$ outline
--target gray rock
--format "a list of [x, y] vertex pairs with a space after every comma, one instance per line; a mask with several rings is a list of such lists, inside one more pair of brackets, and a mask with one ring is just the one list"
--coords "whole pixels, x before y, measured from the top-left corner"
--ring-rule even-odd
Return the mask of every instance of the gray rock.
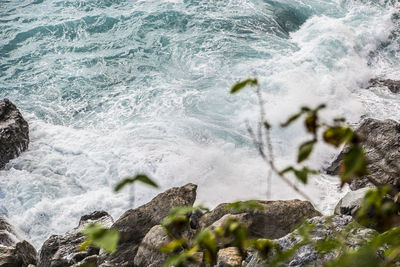
[[2, 99], [0, 102], [0, 169], [4, 168], [4, 167], [10, 160], [15, 158], [28, 148], [29, 140], [29, 128], [28, 124], [24, 119], [19, 111], [13, 103], [7, 99]]
[[165, 230], [161, 225], [156, 225], [150, 229], [150, 230], [143, 239], [139, 247], [136, 255], [134, 261], [134, 265], [137, 266], [162, 267], [167, 257], [168, 256], [160, 251], [161, 247], [167, 245], [171, 240]]
[[[400, 190], [400, 177], [398, 174], [400, 170], [400, 124], [392, 120], [381, 121], [369, 118], [364, 120], [356, 130], [356, 133], [362, 138], [361, 145], [366, 153], [368, 174], [361, 178], [354, 179], [350, 185], [351, 190], [356, 190], [360, 188], [371, 186], [391, 185], [398, 190]], [[327, 170], [327, 173], [333, 175], [337, 175], [345, 153], [349, 149], [346, 146], [343, 151], [342, 151]]]
[[79, 251], [79, 247], [86, 238], [80, 233], [89, 223], [98, 223], [109, 228], [113, 223], [112, 217], [103, 211], [96, 211], [92, 213], [81, 217], [78, 227], [77, 227], [63, 235], [54, 235], [45, 241], [40, 252], [39, 267], [71, 266], [75, 264], [79, 263], [88, 257], [99, 254], [99, 249], [91, 247], [84, 251]]
[[335, 209], [334, 213], [338, 215], [340, 214], [345, 215], [349, 215], [354, 216], [357, 212], [361, 206], [363, 198], [364, 198], [366, 192], [372, 188], [362, 188], [355, 191], [351, 191], [346, 194], [338, 203], [335, 208]]
[[400, 81], [388, 79], [374, 78], [369, 81], [369, 87], [386, 87], [393, 93], [399, 93], [400, 91]]
[[[315, 227], [310, 233], [312, 241], [317, 241], [324, 240], [335, 235], [334, 233], [343, 232], [346, 226], [348, 226], [352, 221], [352, 217], [345, 215], [338, 215], [331, 218], [329, 217], [315, 217], [307, 221], [315, 225]], [[286, 266], [294, 266], [298, 267], [303, 266], [323, 266], [326, 262], [340, 256], [340, 251], [334, 251], [322, 254], [317, 252], [311, 244], [306, 244], [297, 249], [294, 255], [286, 262]], [[354, 228], [350, 231], [345, 232], [346, 245], [350, 248], [357, 249], [366, 241], [367, 241], [377, 234], [376, 230], [368, 229], [354, 223]], [[301, 238], [296, 232], [296, 231], [276, 240], [282, 250], [288, 250], [301, 241]], [[247, 267], [269, 266], [266, 260], [264, 260], [255, 253], [249, 263]]]
[[21, 239], [17, 233], [16, 229], [4, 218], [2, 217], [0, 217], [0, 245], [8, 247], [8, 246], [12, 246], [21, 241]]
[[26, 267], [31, 264], [36, 266], [37, 260], [37, 253], [35, 249], [31, 244], [24, 240], [24, 241], [19, 242], [12, 246], [0, 246], [0, 267]]
[[203, 216], [200, 220], [200, 226], [204, 228], [209, 226], [227, 214], [232, 214], [249, 213], [251, 220], [249, 227], [249, 233], [251, 237], [270, 238], [279, 238], [294, 230], [304, 219], [322, 215], [312, 206], [311, 202], [298, 200], [288, 200], [286, 201], [258, 201], [264, 208], [263, 210], [255, 211], [236, 212], [226, 208], [227, 203], [221, 204], [211, 211]]
[[120, 242], [116, 253], [109, 255], [103, 254], [101, 258], [102, 266], [132, 266], [139, 246], [143, 238], [152, 227], [161, 223], [163, 219], [167, 216], [170, 209], [174, 207], [183, 206], [192, 206], [196, 198], [197, 185], [192, 184], [188, 184], [181, 187], [172, 188], [158, 195], [148, 203], [140, 207], [126, 211], [114, 224], [112, 227], [119, 231], [120, 235]]
[[4, 218], [0, 217], [0, 266], [5, 267], [14, 267], [18, 266], [25, 267], [31, 264], [36, 265], [37, 261], [37, 253], [34, 247], [30, 243], [25, 240], [21, 241], [21, 238], [18, 234], [16, 229]]

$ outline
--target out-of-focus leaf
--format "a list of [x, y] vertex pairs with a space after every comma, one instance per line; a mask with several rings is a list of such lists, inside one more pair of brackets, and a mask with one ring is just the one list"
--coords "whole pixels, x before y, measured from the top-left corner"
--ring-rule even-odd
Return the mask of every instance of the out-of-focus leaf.
[[288, 172], [293, 172], [297, 179], [299, 179], [302, 183], [306, 184], [308, 181], [308, 175], [311, 174], [318, 174], [319, 172], [308, 168], [306, 167], [301, 168], [303, 169], [298, 170], [292, 167], [288, 167], [279, 173], [281, 175], [283, 175]]
[[200, 246], [201, 247], [205, 249], [204, 253], [205, 259], [207, 263], [212, 264], [216, 262], [218, 249], [217, 244], [217, 239], [214, 233], [208, 229], [206, 228], [199, 232], [195, 238], [195, 244]]
[[227, 210], [233, 210], [237, 212], [249, 210], [262, 210], [265, 208], [256, 200], [249, 200], [247, 201], [240, 201], [227, 204], [226, 207]]
[[346, 127], [330, 127], [324, 131], [323, 136], [325, 142], [332, 145], [338, 148], [341, 144], [349, 142], [353, 139], [354, 133], [350, 128]]
[[303, 143], [299, 148], [298, 157], [297, 162], [299, 163], [307, 159], [310, 155], [313, 149], [314, 145], [316, 141], [314, 140]]
[[318, 117], [316, 113], [313, 112], [306, 116], [304, 123], [305, 123], [305, 126], [308, 132], [314, 135], [316, 135], [317, 127]]
[[195, 246], [191, 248], [182, 252], [177, 255], [170, 255], [166, 260], [164, 264], [164, 267], [174, 266], [175, 267], [183, 267], [187, 266], [187, 263], [194, 262], [197, 260], [195, 255], [198, 251], [199, 250], [199, 246]]
[[324, 239], [326, 240], [322, 240], [316, 243], [316, 249], [320, 252], [329, 252], [344, 245], [339, 240], [333, 239]]
[[163, 253], [169, 253], [174, 251], [179, 248], [180, 248], [187, 243], [186, 239], [182, 238], [180, 239], [174, 240], [166, 245], [166, 246], [161, 247], [160, 251]]
[[184, 207], [176, 207], [172, 208], [169, 212], [169, 215], [163, 220], [161, 224], [169, 233], [175, 230], [179, 231], [189, 224], [189, 218], [190, 214], [198, 210], [203, 211], [207, 211], [209, 210], [201, 206], [194, 207], [190, 206]]
[[236, 83], [231, 89], [230, 93], [232, 94], [236, 93], [245, 87], [249, 85], [252, 86], [257, 86], [258, 84], [258, 80], [254, 78], [250, 78]]
[[250, 246], [257, 250], [258, 251], [260, 256], [265, 259], [269, 257], [274, 248], [275, 248], [279, 245], [277, 243], [269, 239], [255, 239], [250, 242]]
[[311, 174], [317, 174], [320, 172], [307, 168], [308, 167], [304, 167], [300, 170], [296, 170], [294, 171], [295, 175], [299, 180], [305, 184], [308, 182], [308, 175]]
[[286, 122], [282, 123], [281, 122], [281, 127], [286, 127], [288, 126], [298, 119], [304, 112], [301, 112], [297, 113], [288, 118], [288, 120]]
[[95, 223], [89, 225], [81, 232], [88, 238], [81, 244], [81, 250], [85, 250], [88, 246], [93, 245], [99, 248], [102, 248], [108, 252], [112, 254], [116, 250], [119, 238], [119, 233], [117, 230], [104, 228], [102, 225]]
[[366, 174], [367, 172], [365, 155], [363, 149], [358, 145], [353, 145], [345, 156], [341, 168], [341, 172], [340, 176], [342, 181], [342, 185], [347, 182], [353, 177], [360, 177]]
[[283, 170], [279, 172], [279, 175], [283, 175], [294, 170], [295, 169], [291, 166], [288, 167]]
[[118, 192], [127, 185], [130, 184], [137, 182], [140, 182], [156, 188], [158, 188], [158, 185], [151, 179], [147, 176], [143, 174], [139, 174], [134, 177], [129, 177], [124, 179], [115, 186], [114, 191], [117, 192]]

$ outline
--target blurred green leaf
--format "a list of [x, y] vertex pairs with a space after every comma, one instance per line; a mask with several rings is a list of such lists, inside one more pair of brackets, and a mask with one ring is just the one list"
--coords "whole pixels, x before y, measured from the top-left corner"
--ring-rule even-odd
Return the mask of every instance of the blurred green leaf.
[[316, 113], [312, 112], [310, 114], [306, 116], [304, 123], [305, 123], [305, 126], [308, 132], [314, 135], [316, 135], [316, 132], [318, 125], [317, 126], [318, 121], [318, 117]]
[[303, 143], [299, 148], [298, 157], [297, 162], [299, 163], [307, 159], [310, 155], [313, 149], [314, 145], [317, 142], [314, 140]]
[[258, 251], [260, 256], [265, 259], [269, 257], [271, 254], [274, 248], [275, 248], [279, 245], [276, 242], [269, 239], [261, 238], [263, 239], [259, 239], [251, 240], [250, 245], [252, 247]]
[[308, 181], [308, 175], [311, 174], [317, 174], [320, 172], [307, 168], [309, 167], [303, 167], [302, 169], [298, 170], [290, 166], [291, 167], [288, 167], [279, 173], [281, 175], [283, 175], [288, 172], [293, 172], [297, 179], [299, 179], [302, 183], [306, 184]]
[[353, 145], [350, 149], [346, 154], [344, 158], [343, 163], [341, 167], [341, 172], [340, 176], [342, 181], [342, 185], [347, 182], [353, 177], [360, 177], [366, 174], [367, 174], [366, 163], [365, 155], [363, 149], [358, 145]]
[[353, 130], [347, 127], [330, 127], [324, 131], [323, 136], [325, 142], [332, 145], [338, 148], [341, 144], [349, 142], [353, 139], [354, 134]]
[[320, 252], [326, 253], [345, 245], [346, 244], [342, 244], [339, 240], [330, 238], [332, 239], [328, 239], [322, 240], [316, 243], [316, 249]]
[[236, 93], [245, 87], [249, 85], [252, 86], [257, 86], [258, 84], [258, 80], [254, 78], [250, 78], [236, 83], [231, 89], [230, 93], [232, 94]]
[[281, 128], [282, 126], [283, 128], [288, 126], [299, 118], [304, 112], [300, 112], [298, 113], [297, 113], [293, 115], [290, 117], [289, 118], [286, 122], [281, 124]]
[[80, 249], [85, 251], [88, 246], [93, 245], [97, 247], [102, 248], [108, 252], [111, 253], [115, 252], [116, 250], [119, 238], [119, 233], [117, 230], [104, 228], [101, 224], [93, 223], [87, 226], [82, 232], [83, 235], [87, 236], [86, 240], [82, 243]]
[[225, 208], [228, 210], [233, 210], [237, 212], [249, 210], [262, 210], [265, 208], [256, 200], [249, 200], [247, 201], [240, 201], [227, 204]]
[[161, 225], [170, 233], [175, 230], [179, 231], [189, 224], [189, 216], [195, 211], [207, 211], [209, 210], [201, 206], [193, 207], [189, 206], [185, 206], [183, 207], [176, 207], [172, 208], [169, 212], [169, 215], [162, 221]]
[[173, 266], [176, 267], [186, 267], [188, 263], [192, 262], [196, 262], [197, 259], [195, 255], [197, 252], [199, 248], [198, 246], [195, 246], [191, 248], [183, 251], [177, 255], [170, 255], [166, 260], [164, 264], [165, 267]]
[[134, 177], [129, 177], [124, 179], [115, 186], [114, 191], [117, 192], [118, 192], [126, 186], [126, 185], [131, 184], [136, 182], [140, 182], [156, 188], [158, 188], [158, 185], [152, 180], [147, 176], [143, 174], [139, 174]]
[[163, 253], [169, 253], [174, 251], [179, 248], [180, 248], [187, 243], [186, 239], [182, 238], [180, 239], [174, 240], [169, 243], [165, 246], [161, 247], [160, 251]]
[[199, 232], [195, 238], [195, 244], [200, 246], [201, 247], [205, 249], [204, 254], [206, 262], [210, 264], [214, 264], [216, 262], [218, 249], [217, 244], [217, 239], [214, 232], [210, 230], [207, 227]]

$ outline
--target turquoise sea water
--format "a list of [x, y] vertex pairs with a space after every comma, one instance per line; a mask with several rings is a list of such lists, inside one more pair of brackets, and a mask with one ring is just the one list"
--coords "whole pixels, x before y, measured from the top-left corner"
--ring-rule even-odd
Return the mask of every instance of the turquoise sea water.
[[[195, 1], [49, 0], [23, 1], [0, 1], [0, 98], [7, 97], [17, 105], [30, 124], [31, 140], [29, 150], [8, 164], [5, 170], [0, 171], [0, 213], [20, 227], [29, 240], [38, 246], [51, 234], [64, 232], [74, 227], [83, 214], [100, 209], [108, 211], [116, 218], [125, 210], [149, 200], [159, 191], [140, 186], [115, 195], [111, 189], [121, 178], [140, 172], [149, 173], [161, 186], [161, 190], [191, 182], [198, 184], [198, 202], [211, 206], [224, 201], [253, 198], [266, 198], [268, 169], [259, 158], [245, 130], [245, 120], [256, 123], [258, 111], [256, 95], [249, 89], [234, 96], [228, 94], [229, 89], [237, 80], [255, 76], [261, 81], [268, 117], [275, 126], [303, 104], [315, 105], [324, 102], [330, 108], [324, 112], [324, 117], [345, 116], [354, 124], [365, 116], [399, 119], [400, 103], [399, 97], [381, 88], [363, 89], [371, 77], [399, 78], [400, 70], [398, 5], [389, 1], [311, 0], [223, 0]], [[329, 212], [342, 193], [338, 190], [335, 178], [322, 175], [314, 178], [306, 189], [321, 211]], [[305, 137], [301, 134], [301, 124], [287, 130], [275, 129], [273, 135], [278, 164], [283, 167], [296, 159], [292, 149]], [[272, 180], [270, 199], [287, 199], [299, 197], [276, 178]], [[320, 146], [310, 161], [315, 168], [326, 166], [336, 153]]]

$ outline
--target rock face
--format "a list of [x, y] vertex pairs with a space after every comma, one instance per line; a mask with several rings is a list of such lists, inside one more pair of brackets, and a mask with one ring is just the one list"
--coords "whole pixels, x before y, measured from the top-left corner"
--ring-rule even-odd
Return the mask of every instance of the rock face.
[[31, 244], [26, 241], [21, 241], [14, 227], [3, 218], [0, 217], [0, 266], [9, 267], [15, 266], [16, 267], [26, 267], [31, 264], [36, 266], [37, 260], [37, 253], [35, 249]]
[[264, 210], [237, 212], [226, 209], [226, 204], [221, 204], [210, 212], [205, 214], [200, 220], [201, 227], [205, 227], [209, 226], [217, 221], [227, 214], [237, 214], [246, 213], [250, 215], [246, 221], [250, 236], [256, 238], [256, 237], [273, 238], [279, 238], [294, 230], [304, 219], [322, 215], [307, 201], [295, 200], [289, 200], [287, 201], [259, 201], [259, 204], [264, 207]]
[[7, 99], [2, 99], [0, 102], [0, 169], [4, 167], [11, 159], [15, 158], [28, 148], [29, 140], [29, 128], [28, 124], [24, 119], [19, 111], [13, 103]]
[[360, 208], [365, 194], [371, 188], [362, 188], [355, 191], [351, 191], [346, 194], [338, 203], [335, 208], [334, 213], [338, 215], [340, 214], [345, 215], [349, 215], [354, 216]]
[[[362, 139], [361, 144], [367, 156], [367, 164], [368, 174], [360, 179], [355, 179], [351, 182], [350, 187], [353, 190], [373, 185], [379, 186], [389, 184], [400, 190], [400, 177], [398, 174], [400, 170], [400, 124], [395, 121], [391, 120], [380, 121], [375, 119], [368, 118], [363, 121], [357, 129], [356, 132]], [[337, 175], [346, 150], [348, 148], [345, 148], [327, 170], [327, 174]]]
[[5, 219], [1, 217], [0, 218], [0, 245], [7, 246], [12, 246], [16, 244], [16, 243], [20, 241], [20, 237], [19, 237], [15, 228]]
[[54, 235], [44, 242], [40, 252], [39, 267], [71, 266], [79, 263], [84, 260], [88, 262], [88, 257], [99, 254], [99, 249], [95, 248], [90, 248], [86, 251], [78, 251], [81, 244], [86, 238], [80, 233], [89, 223], [99, 223], [106, 227], [111, 227], [113, 221], [112, 217], [103, 211], [96, 211], [88, 215], [81, 217], [78, 227], [77, 227], [63, 235]]
[[188, 184], [184, 186], [172, 188], [158, 195], [148, 203], [136, 209], [126, 211], [112, 226], [112, 227], [120, 232], [120, 242], [116, 253], [105, 256], [104, 254], [102, 259], [103, 263], [102, 266], [111, 266], [115, 265], [120, 266], [132, 266], [136, 254], [140, 243], [145, 235], [152, 227], [161, 223], [163, 219], [167, 216], [170, 209], [174, 207], [183, 206], [192, 206], [196, 198], [196, 194], [197, 186], [193, 184]]
[[146, 235], [139, 246], [138, 251], [135, 257], [134, 262], [134, 266], [143, 266], [154, 267], [163, 266], [164, 263], [167, 257], [165, 253], [160, 252], [160, 248], [168, 244], [172, 240], [168, 236], [164, 229], [161, 225], [157, 225], [150, 229], [150, 231]]
[[389, 79], [385, 79], [376, 78], [369, 80], [369, 87], [386, 87], [393, 93], [399, 93], [400, 91], [400, 81], [393, 80]]
[[[316, 241], [325, 240], [330, 237], [332, 237], [335, 232], [342, 232], [352, 221], [352, 216], [338, 215], [331, 218], [322, 216], [309, 219], [308, 222], [314, 224], [315, 226], [310, 234], [312, 240]], [[323, 254], [317, 252], [312, 244], [305, 244], [296, 250], [295, 254], [288, 260], [286, 266], [294, 266], [298, 267], [305, 266], [323, 266], [326, 262], [339, 256], [340, 251], [333, 251]], [[364, 242], [373, 237], [376, 233], [376, 231], [371, 229], [365, 228], [358, 225], [345, 234], [346, 245], [350, 248], [356, 249]], [[276, 240], [282, 250], [288, 250], [301, 241], [301, 237], [295, 232], [294, 232]], [[247, 267], [268, 266], [264, 260], [262, 260], [256, 253], [251, 259]]]
[[241, 267], [242, 265], [242, 257], [239, 252], [237, 248], [233, 247], [227, 247], [229, 248], [220, 249], [218, 252], [217, 259], [217, 263], [216, 267]]

